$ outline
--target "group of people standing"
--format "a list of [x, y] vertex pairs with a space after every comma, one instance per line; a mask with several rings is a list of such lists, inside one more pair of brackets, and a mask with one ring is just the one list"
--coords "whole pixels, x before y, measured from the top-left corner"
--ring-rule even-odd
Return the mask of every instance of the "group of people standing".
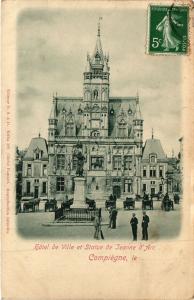
[[[142, 224], [141, 222], [142, 230], [142, 240], [148, 240], [148, 224], [150, 220], [149, 221], [149, 216], [147, 216], [145, 210], [143, 213]], [[133, 238], [134, 241], [137, 241], [137, 232], [138, 224], [138, 220], [135, 213], [133, 213], [130, 222], [132, 230]]]
[[[94, 222], [94, 226], [95, 230], [94, 235], [94, 239], [100, 239], [98, 238], [104, 239], [104, 237], [101, 226], [102, 217], [101, 214], [101, 208], [97, 211], [96, 212]], [[143, 211], [143, 216], [141, 224], [142, 230], [142, 240], [148, 240], [148, 225], [150, 221], [149, 216], [145, 213], [147, 212]], [[109, 211], [109, 228], [116, 229], [116, 223], [118, 211], [117, 210], [115, 207], [111, 207]], [[138, 241], [137, 240], [138, 220], [135, 213], [133, 213], [130, 222], [132, 230], [133, 240], [136, 241]]]
[[[101, 209], [100, 207], [99, 211], [96, 211], [94, 222], [94, 226], [95, 230], [94, 235], [94, 239], [100, 239], [98, 238], [104, 239], [104, 236], [101, 227], [102, 216], [101, 215]], [[115, 207], [111, 207], [109, 211], [109, 228], [116, 229], [116, 223], [118, 211], [117, 210]]]

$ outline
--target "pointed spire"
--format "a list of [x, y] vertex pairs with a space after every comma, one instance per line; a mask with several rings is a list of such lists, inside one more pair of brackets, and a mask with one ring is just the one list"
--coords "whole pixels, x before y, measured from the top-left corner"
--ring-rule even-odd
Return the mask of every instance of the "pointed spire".
[[104, 62], [104, 58], [102, 48], [100, 36], [100, 20], [102, 20], [102, 17], [99, 17], [98, 28], [97, 37], [95, 49], [92, 57], [92, 63], [93, 63], [97, 62], [95, 60], [96, 53], [97, 54], [100, 56], [100, 62], [102, 63]]
[[138, 120], [142, 120], [141, 112], [139, 102], [139, 94], [138, 97], [136, 99], [136, 106], [135, 119]]
[[90, 72], [91, 71], [90, 68], [90, 57], [88, 53], [87, 54], [87, 61], [86, 65], [85, 72]]
[[137, 103], [139, 103], [139, 92], [137, 88], [136, 99]]
[[53, 101], [53, 103], [50, 115], [50, 119], [55, 119], [56, 117], [56, 107], [57, 109], [56, 104], [56, 98], [54, 98]]
[[154, 139], [154, 131], [152, 127], [152, 139]]
[[109, 71], [108, 68], [107, 61], [105, 59], [104, 72], [108, 72]]
[[98, 32], [97, 36], [100, 37], [100, 20], [102, 20], [102, 17], [99, 17], [98, 26]]

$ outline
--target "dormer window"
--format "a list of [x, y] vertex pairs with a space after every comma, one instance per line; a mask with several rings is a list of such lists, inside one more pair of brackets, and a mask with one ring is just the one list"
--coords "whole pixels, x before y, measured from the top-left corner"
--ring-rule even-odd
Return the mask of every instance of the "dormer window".
[[156, 154], [151, 154], [150, 157], [150, 162], [152, 163], [156, 163], [157, 158]]
[[34, 150], [34, 159], [37, 160], [41, 159], [43, 154], [43, 150], [42, 152], [38, 147]]

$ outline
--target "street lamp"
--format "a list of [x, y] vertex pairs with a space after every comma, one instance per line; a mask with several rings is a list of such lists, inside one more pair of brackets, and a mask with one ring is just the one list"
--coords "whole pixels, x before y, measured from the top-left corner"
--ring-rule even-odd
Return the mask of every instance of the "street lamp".
[[170, 171], [168, 171], [165, 173], [166, 177], [167, 178], [161, 177], [162, 186], [163, 185], [164, 185], [166, 181], [167, 185], [167, 195], [169, 190], [169, 188], [168, 190], [169, 184], [170, 181], [168, 180], [172, 178], [168, 177], [172, 174]]

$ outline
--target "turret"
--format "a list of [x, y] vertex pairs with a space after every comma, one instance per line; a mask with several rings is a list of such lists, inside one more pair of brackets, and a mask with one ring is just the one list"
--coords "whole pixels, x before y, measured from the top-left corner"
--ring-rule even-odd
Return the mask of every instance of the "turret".
[[133, 121], [134, 133], [134, 137], [136, 142], [140, 143], [141, 146], [143, 142], [143, 121], [140, 108], [139, 101], [139, 97], [137, 94], [136, 101], [136, 109]]
[[48, 137], [48, 141], [54, 141], [55, 139], [57, 128], [57, 116], [56, 118], [57, 110], [57, 97], [54, 97], [53, 95], [53, 103], [49, 119], [48, 121], [49, 121]]

